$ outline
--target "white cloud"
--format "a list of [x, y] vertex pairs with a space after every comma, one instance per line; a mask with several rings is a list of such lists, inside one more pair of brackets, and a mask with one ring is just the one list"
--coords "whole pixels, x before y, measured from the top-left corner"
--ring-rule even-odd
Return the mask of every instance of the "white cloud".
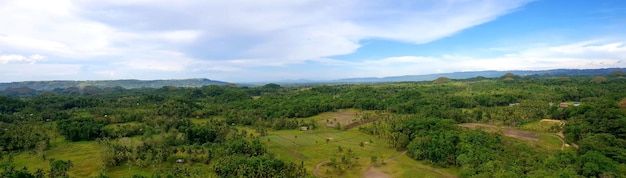
[[[146, 0], [106, 0], [100, 1], [74, 0], [41, 1], [37, 0], [5, 0], [0, 3], [0, 49], [9, 54], [40, 54], [47, 57], [48, 64], [71, 64], [85, 68], [98, 68], [98, 71], [79, 71], [90, 75], [126, 78], [150, 78], [160, 72], [166, 72], [177, 75], [186, 71], [239, 71], [255, 67], [278, 66], [304, 63], [308, 61], [331, 62], [334, 66], [352, 63], [331, 59], [335, 56], [351, 54], [361, 47], [361, 41], [369, 39], [383, 39], [418, 44], [426, 43], [452, 35], [467, 28], [491, 21], [524, 5], [530, 0], [516, 0], [392, 1], [347, 0], [341, 1], [293, 0], [274, 0], [252, 1], [243, 0], [221, 1], [190, 0], [186, 1]], [[402, 68], [433, 59], [408, 57], [377, 61], [382, 64], [392, 62], [406, 63]], [[6, 59], [7, 63], [17, 61], [14, 56]], [[22, 56], [27, 63], [30, 58]], [[376, 61], [369, 61], [373, 65], [377, 65]]]
[[540, 70], [562, 68], [578, 69], [581, 68], [601, 68], [626, 67], [626, 46], [621, 42], [585, 41], [571, 44], [552, 46], [547, 46], [531, 48], [491, 58], [480, 58], [468, 56], [456, 55], [444, 55], [436, 57], [416, 56], [408, 56], [392, 57], [376, 60], [371, 60], [358, 63], [352, 63], [350, 68], [356, 68], [355, 72], [357, 77], [377, 77], [424, 74], [448, 72], [465, 71], [500, 70]]
[[[419, 44], [428, 42], [451, 35], [464, 29], [492, 20], [525, 4], [528, 0], [495, 1], [491, 0], [469, 1], [421, 1], [417, 2], [401, 1], [386, 2], [357, 0], [335, 1], [317, 1], [313, 0], [295, 1], [275, 0], [253, 1], [210, 1], [196, 0], [171, 2], [158, 0], [154, 1], [138, 0], [130, 1], [106, 0], [104, 1], [73, 1], [77, 13], [90, 20], [113, 27], [118, 31], [131, 32], [135, 34], [151, 34], [155, 31], [172, 31], [180, 32], [182, 27], [186, 37], [182, 41], [193, 42], [194, 50], [190, 56], [207, 56], [202, 53], [215, 53], [208, 56], [230, 56], [225, 58], [215, 57], [194, 57], [200, 60], [234, 60], [246, 59], [252, 64], [283, 65], [353, 53], [361, 46], [359, 42], [365, 39], [378, 38], [396, 40]], [[123, 40], [118, 43], [129, 43]]]
[[16, 63], [25, 62], [30, 64], [34, 64], [37, 62], [45, 61], [45, 57], [38, 54], [35, 54], [28, 57], [27, 57], [20, 55], [0, 55], [0, 63], [4, 64], [11, 63]]
[[372, 65], [372, 64], [377, 65], [381, 65], [400, 64], [404, 64], [419, 63], [424, 64], [422, 63], [435, 62], [436, 60], [437, 59], [430, 57], [410, 56], [401, 56], [397, 57], [391, 57], [380, 60], [375, 60], [365, 61], [364, 65]]

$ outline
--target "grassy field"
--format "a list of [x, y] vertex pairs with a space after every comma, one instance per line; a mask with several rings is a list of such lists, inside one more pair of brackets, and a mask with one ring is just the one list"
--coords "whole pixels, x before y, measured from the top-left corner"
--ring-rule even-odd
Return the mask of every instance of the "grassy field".
[[447, 169], [438, 168], [434, 168], [418, 161], [412, 159], [405, 155], [392, 160], [385, 161], [387, 165], [376, 166], [375, 168], [393, 177], [419, 178], [425, 178], [448, 177], [457, 177], [450, 173], [455, 173], [459, 170], [449, 168]]
[[[399, 152], [389, 148], [385, 141], [361, 132], [356, 127], [350, 130], [344, 131], [331, 127], [321, 126], [314, 130], [303, 131], [297, 130], [291, 130], [273, 131], [267, 136], [262, 137], [262, 141], [268, 146], [269, 152], [273, 153], [281, 159], [297, 163], [303, 163], [309, 172], [313, 172], [318, 164], [334, 158], [338, 160], [350, 150], [355, 157], [357, 157], [355, 166], [346, 171], [341, 175], [332, 174], [332, 167], [321, 165], [317, 171], [318, 174], [326, 177], [363, 177], [368, 168], [371, 164], [371, 157], [375, 156], [380, 160], [400, 155], [396, 159], [388, 161], [384, 164], [380, 164], [374, 168], [394, 177], [414, 177], [417, 175], [428, 175], [425, 177], [451, 177], [450, 170], [434, 168], [411, 159]], [[338, 116], [357, 115], [355, 110], [347, 110], [343, 111], [326, 113], [306, 119], [312, 119], [325, 122], [325, 120], [334, 116]], [[348, 117], [341, 120], [351, 120]], [[342, 152], [338, 151], [341, 146]]]
[[89, 142], [62, 142], [45, 151], [46, 160], [43, 160], [41, 154], [34, 154], [27, 152], [21, 152], [15, 156], [13, 164], [16, 168], [28, 167], [31, 172], [34, 172], [35, 170], [40, 168], [47, 172], [50, 168], [48, 159], [52, 159], [71, 160], [74, 165], [74, 167], [70, 169], [69, 174], [72, 177], [84, 177], [95, 176], [99, 174], [101, 166], [100, 155], [100, 150], [99, 145], [95, 142], [91, 141]]
[[478, 123], [469, 123], [459, 124], [460, 126], [473, 129], [480, 129], [491, 132], [500, 132], [504, 135], [508, 137], [515, 138], [526, 143], [531, 146], [547, 150], [561, 150], [563, 144], [555, 132], [547, 132], [554, 123], [550, 122], [532, 122], [526, 125], [519, 127], [509, 127]]
[[[543, 120], [531, 122], [523, 125], [522, 124], [521, 129], [533, 131], [538, 132], [551, 132], [556, 133], [558, 129], [562, 126], [562, 122], [560, 122], [557, 120], [543, 119]], [[552, 128], [557, 128], [556, 130]]]

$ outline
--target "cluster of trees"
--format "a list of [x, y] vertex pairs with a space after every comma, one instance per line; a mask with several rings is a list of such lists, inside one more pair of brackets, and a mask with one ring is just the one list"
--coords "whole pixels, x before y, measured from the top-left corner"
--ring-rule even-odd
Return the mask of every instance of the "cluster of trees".
[[73, 118], [65, 120], [61, 120], [61, 121], [57, 123], [57, 127], [62, 134], [66, 136], [67, 139], [73, 141], [90, 140], [101, 137], [103, 133], [102, 129], [106, 124], [106, 122], [100, 121], [93, 118], [87, 117], [76, 117], [78, 118]]
[[69, 169], [75, 165], [69, 160], [68, 161], [62, 160], [57, 160], [51, 159], [49, 162], [50, 166], [50, 170], [47, 172], [40, 168], [31, 173], [25, 166], [21, 169], [17, 169], [13, 166], [7, 166], [3, 168], [3, 172], [0, 173], [0, 177], [15, 178], [42, 178], [46, 177], [55, 178], [62, 178], [69, 177], [68, 174]]

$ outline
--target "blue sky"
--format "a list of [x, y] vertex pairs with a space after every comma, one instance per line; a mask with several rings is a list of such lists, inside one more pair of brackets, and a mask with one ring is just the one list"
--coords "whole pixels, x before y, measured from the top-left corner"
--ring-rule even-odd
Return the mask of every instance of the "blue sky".
[[321, 80], [360, 77], [377, 77], [485, 70], [535, 70], [561, 68], [593, 68], [626, 67], [626, 1], [620, 0], [355, 0], [330, 1], [308, 0], [192, 0], [180, 1], [158, 0], [59, 0], [51, 1], [29, 0], [0, 0], [0, 76], [0, 82], [43, 80], [171, 79], [192, 78], [205, 78], [233, 82], [271, 81], [304, 79]]

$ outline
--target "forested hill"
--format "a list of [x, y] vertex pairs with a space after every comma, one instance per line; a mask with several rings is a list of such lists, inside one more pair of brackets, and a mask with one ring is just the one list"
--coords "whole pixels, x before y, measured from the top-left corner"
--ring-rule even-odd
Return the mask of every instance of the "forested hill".
[[379, 83], [392, 82], [415, 81], [425, 81], [434, 80], [440, 77], [445, 77], [453, 79], [466, 79], [480, 76], [488, 78], [494, 78], [499, 77], [507, 73], [510, 73], [521, 76], [558, 76], [595, 75], [607, 75], [619, 70], [626, 71], [626, 68], [607, 68], [603, 69], [562, 69], [540, 70], [523, 70], [501, 71], [480, 71], [464, 72], [444, 73], [436, 74], [416, 75], [396, 76], [380, 78], [358, 78], [342, 79], [331, 81], [337, 83]]
[[150, 88], [159, 88], [165, 86], [190, 87], [199, 87], [207, 85], [225, 85], [229, 83], [225, 82], [203, 78], [197, 78], [195, 79], [182, 79], [160, 80], [110, 80], [88, 81], [28, 81], [22, 82], [0, 83], [0, 90], [4, 90], [8, 88], [20, 88], [27, 87], [31, 89], [43, 91], [44, 90], [53, 90], [59, 88], [69, 88], [73, 87], [82, 88], [87, 86], [91, 86], [100, 88], [115, 87], [122, 87], [127, 89], [147, 87]]

